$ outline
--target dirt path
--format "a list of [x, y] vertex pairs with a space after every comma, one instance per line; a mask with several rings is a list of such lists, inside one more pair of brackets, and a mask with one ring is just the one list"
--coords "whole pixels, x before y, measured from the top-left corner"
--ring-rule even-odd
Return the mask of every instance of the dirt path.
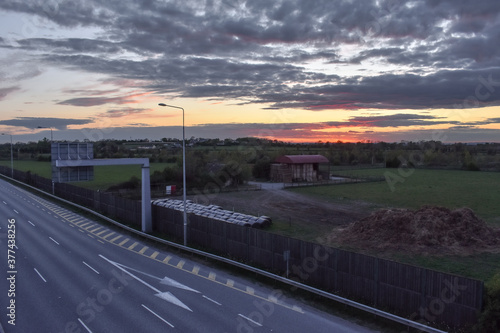
[[[309, 225], [323, 227], [334, 227], [356, 221], [369, 215], [373, 209], [373, 205], [368, 203], [339, 200], [335, 202], [329, 202], [320, 198], [314, 198], [300, 194], [290, 190], [277, 189], [263, 190], [257, 191], [222, 193], [210, 196], [209, 203], [218, 205], [226, 209], [254, 215], [265, 215], [270, 217], [275, 221], [287, 222], [292, 221], [301, 225]], [[196, 201], [202, 198], [191, 197], [191, 200]]]

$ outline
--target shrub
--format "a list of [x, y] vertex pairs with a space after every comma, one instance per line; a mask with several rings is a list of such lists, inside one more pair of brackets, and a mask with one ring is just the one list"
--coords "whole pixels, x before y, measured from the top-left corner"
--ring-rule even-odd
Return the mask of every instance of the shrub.
[[475, 331], [479, 332], [490, 333], [500, 332], [500, 271], [489, 281], [485, 285], [485, 289], [484, 308]]
[[135, 176], [132, 176], [128, 181], [121, 183], [117, 185], [110, 186], [107, 190], [108, 191], [129, 190], [131, 190], [140, 188], [141, 184], [141, 180]]

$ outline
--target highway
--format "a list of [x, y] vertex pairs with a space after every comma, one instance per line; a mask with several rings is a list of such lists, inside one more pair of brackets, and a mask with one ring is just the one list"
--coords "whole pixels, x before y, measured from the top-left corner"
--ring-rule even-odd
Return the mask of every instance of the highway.
[[0, 267], [4, 277], [0, 286], [0, 323], [6, 333], [47, 332], [59, 333], [114, 332], [235, 332], [239, 333], [262, 332], [375, 332], [369, 329], [311, 307], [290, 296], [290, 290], [279, 290], [257, 283], [246, 277], [211, 267], [200, 261], [146, 241], [139, 237], [80, 215], [19, 188], [0, 179]]

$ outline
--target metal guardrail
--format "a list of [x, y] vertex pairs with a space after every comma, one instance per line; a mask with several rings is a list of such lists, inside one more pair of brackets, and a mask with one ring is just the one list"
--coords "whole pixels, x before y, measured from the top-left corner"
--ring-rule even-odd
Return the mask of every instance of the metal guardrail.
[[257, 268], [226, 258], [169, 241], [150, 235], [124, 225], [88, 208], [71, 202], [11, 178], [1, 174], [0, 175], [20, 184], [42, 193], [47, 196], [88, 212], [117, 226], [121, 228], [145, 238], [188, 252], [225, 263], [266, 277], [301, 289], [332, 300], [393, 321], [419, 330], [423, 332], [434, 333], [447, 333], [447, 332], [386, 312], [348, 299], [310, 286]]

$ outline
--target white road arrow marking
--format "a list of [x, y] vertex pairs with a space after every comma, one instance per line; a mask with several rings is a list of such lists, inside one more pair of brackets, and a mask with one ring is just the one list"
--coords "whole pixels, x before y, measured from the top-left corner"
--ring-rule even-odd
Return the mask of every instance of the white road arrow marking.
[[[154, 295], [173, 304], [183, 308], [192, 312], [192, 310], [173, 295], [169, 292], [163, 292], [151, 285], [146, 282], [122, 267], [123, 265], [117, 263], [101, 255], [98, 256], [102, 258], [107, 261], [114, 266], [138, 281], [151, 289], [157, 293]], [[148, 273], [147, 275], [151, 276]]]
[[119, 263], [115, 263], [118, 265], [124, 268], [144, 275], [155, 279], [159, 280], [161, 284], [167, 285], [173, 287], [189, 291], [197, 293], [201, 293], [200, 292], [175, 280], [167, 277], [161, 278], [155, 276], [138, 270]]
[[169, 302], [183, 308], [192, 312], [192, 310], [178, 299], [172, 294], [169, 292], [161, 292], [154, 295]]
[[197, 293], [201, 293], [200, 292], [187, 286], [182, 284], [183, 283], [177, 282], [177, 281], [167, 277], [163, 277], [165, 278], [161, 279], [160, 283], [163, 284], [173, 287], [190, 291]]

